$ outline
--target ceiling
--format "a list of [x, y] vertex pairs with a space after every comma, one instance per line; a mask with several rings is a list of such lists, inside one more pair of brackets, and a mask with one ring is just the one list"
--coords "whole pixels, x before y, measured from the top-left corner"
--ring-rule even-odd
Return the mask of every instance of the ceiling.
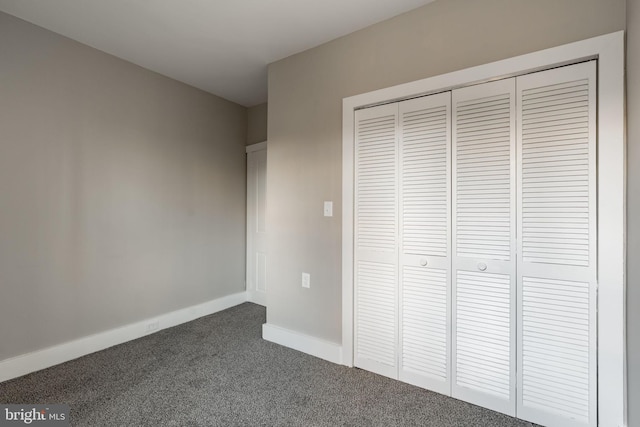
[[0, 0], [0, 10], [144, 67], [245, 106], [253, 106], [267, 101], [267, 64], [318, 45], [431, 2], [432, 0]]

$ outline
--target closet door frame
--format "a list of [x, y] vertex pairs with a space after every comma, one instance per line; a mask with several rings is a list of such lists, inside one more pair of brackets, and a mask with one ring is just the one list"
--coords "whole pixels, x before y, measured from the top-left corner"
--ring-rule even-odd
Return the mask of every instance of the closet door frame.
[[343, 99], [343, 156], [342, 311], [342, 364], [353, 367], [354, 258], [354, 111], [361, 108], [444, 91], [507, 77], [511, 77], [593, 59], [598, 60], [598, 204], [598, 321], [598, 417], [600, 425], [626, 425], [627, 403], [626, 393], [625, 278], [625, 247], [626, 225], [625, 217], [626, 167], [624, 120], [624, 31], [601, 36], [413, 82], [350, 97]]

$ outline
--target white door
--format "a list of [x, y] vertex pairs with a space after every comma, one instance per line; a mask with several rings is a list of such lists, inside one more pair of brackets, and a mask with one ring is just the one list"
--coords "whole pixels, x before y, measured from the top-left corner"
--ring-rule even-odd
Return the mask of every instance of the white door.
[[398, 218], [397, 128], [398, 108], [397, 103], [356, 111], [355, 178], [355, 242], [354, 349], [354, 365], [359, 367], [397, 379], [398, 317]]
[[596, 143], [596, 67], [593, 61], [357, 111], [355, 117], [355, 280], [354, 311], [355, 365], [507, 414], [549, 426], [597, 426], [597, 398]]
[[450, 222], [451, 92], [447, 92], [399, 103], [400, 155], [400, 299], [400, 340], [399, 379], [426, 388], [445, 394], [450, 394], [450, 261]]
[[518, 232], [519, 238], [518, 269], [518, 417], [549, 426], [597, 426], [596, 293], [596, 91], [596, 62], [589, 62], [518, 77]]
[[267, 253], [266, 248], [266, 195], [267, 149], [266, 142], [247, 147], [247, 248], [246, 263], [247, 291], [249, 301], [266, 306], [266, 295], [267, 291], [266, 272]]
[[507, 79], [456, 90], [452, 92], [453, 115], [452, 167], [453, 171], [452, 259], [452, 396], [510, 415], [515, 415], [516, 359], [516, 256], [515, 109], [515, 79]]

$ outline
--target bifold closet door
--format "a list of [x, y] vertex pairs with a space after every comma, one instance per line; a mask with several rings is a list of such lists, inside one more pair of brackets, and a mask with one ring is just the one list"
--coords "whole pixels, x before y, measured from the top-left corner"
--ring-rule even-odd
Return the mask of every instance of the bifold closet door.
[[452, 94], [453, 112], [453, 176], [452, 194], [453, 201], [452, 232], [453, 236], [452, 291], [452, 396], [488, 408], [515, 416], [516, 308], [516, 250], [515, 115], [515, 78], [454, 90]]
[[354, 306], [354, 366], [397, 379], [398, 319], [398, 150], [397, 136], [398, 104], [390, 104], [356, 111], [355, 116], [355, 204], [354, 239], [355, 259], [354, 273], [355, 283]]
[[519, 237], [518, 290], [518, 417], [550, 426], [597, 426], [596, 294], [596, 61], [531, 74], [518, 78], [518, 231]]
[[451, 93], [446, 92], [399, 103], [400, 185], [399, 189], [400, 203], [400, 325], [399, 379], [444, 394], [450, 395], [450, 207]]
[[356, 366], [514, 416], [549, 426], [597, 426], [597, 420], [596, 257], [596, 61], [578, 64], [453, 90], [449, 92], [356, 111], [355, 120], [355, 229], [354, 362]]

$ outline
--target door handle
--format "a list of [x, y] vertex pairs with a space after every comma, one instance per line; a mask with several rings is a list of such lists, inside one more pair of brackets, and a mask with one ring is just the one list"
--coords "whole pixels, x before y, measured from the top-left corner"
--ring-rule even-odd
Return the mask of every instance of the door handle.
[[425, 257], [421, 258], [419, 262], [422, 267], [427, 266], [428, 262], [427, 258], [423, 258]]
[[477, 264], [477, 267], [479, 271], [485, 271], [487, 268], [487, 264], [483, 262], [481, 262]]

